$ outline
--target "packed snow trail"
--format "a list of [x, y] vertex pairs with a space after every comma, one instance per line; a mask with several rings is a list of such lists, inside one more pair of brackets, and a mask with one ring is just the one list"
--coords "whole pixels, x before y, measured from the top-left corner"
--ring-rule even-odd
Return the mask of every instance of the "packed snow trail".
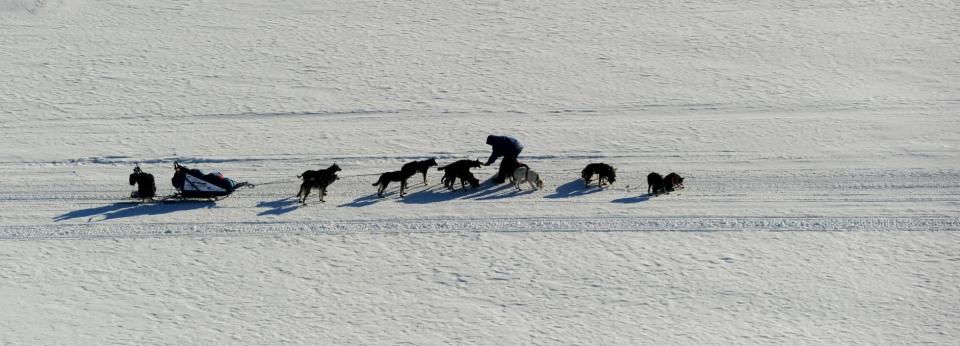
[[[230, 127], [236, 140], [204, 157], [134, 157], [118, 153], [83, 159], [9, 162], [1, 168], [0, 203], [5, 211], [0, 233], [4, 238], [67, 236], [71, 237], [253, 232], [420, 231], [678, 230], [683, 231], [739, 230], [915, 230], [958, 231], [960, 184], [957, 151], [937, 149], [931, 144], [955, 145], [960, 122], [955, 116], [914, 114], [908, 124], [893, 116], [826, 113], [781, 113], [772, 118], [751, 113], [723, 115], [723, 121], [713, 121], [712, 116], [648, 115], [629, 112], [586, 116], [598, 124], [583, 129], [581, 114], [458, 116], [458, 121], [444, 122], [445, 116], [342, 117], [338, 120], [305, 116], [272, 119], [269, 124], [216, 119], [178, 131], [177, 145], [203, 147], [205, 129]], [[427, 187], [416, 177], [409, 179], [409, 195], [400, 199], [396, 192], [399, 184], [390, 185], [386, 198], [378, 198], [370, 185], [379, 173], [396, 170], [408, 161], [436, 156], [441, 165], [460, 159], [482, 157], [488, 153], [483, 130], [454, 130], [459, 122], [470, 122], [473, 128], [492, 128], [511, 121], [540, 124], [498, 130], [516, 135], [528, 149], [519, 158], [541, 174], [546, 186], [542, 191], [518, 191], [512, 186], [483, 184], [478, 190], [450, 191], [439, 185], [441, 173], [431, 169]], [[172, 162], [178, 160], [194, 168], [217, 172], [258, 185], [214, 204], [192, 203], [183, 205], [129, 204], [126, 176], [135, 164], [157, 177], [158, 195], [171, 194]], [[296, 176], [307, 169], [321, 169], [333, 163], [340, 165], [342, 178], [331, 185], [323, 204], [314, 195], [301, 207], [294, 197], [300, 185]], [[618, 168], [618, 182], [603, 189], [584, 187], [579, 171], [589, 162], [605, 162]], [[646, 174], [652, 171], [681, 173], [686, 179], [684, 189], [658, 197], [647, 196]], [[76, 125], [67, 132], [83, 132], [115, 126], [119, 142], [153, 137], [126, 128], [129, 124], [92, 123]], [[285, 154], [270, 154], [287, 148], [282, 145], [269, 146], [266, 139], [286, 135], [305, 139]], [[483, 181], [496, 172], [496, 166], [473, 169]], [[325, 122], [321, 129], [304, 129], [302, 123]], [[33, 136], [14, 134], [11, 140], [34, 141]], [[409, 127], [402, 132], [392, 132], [393, 122]]]

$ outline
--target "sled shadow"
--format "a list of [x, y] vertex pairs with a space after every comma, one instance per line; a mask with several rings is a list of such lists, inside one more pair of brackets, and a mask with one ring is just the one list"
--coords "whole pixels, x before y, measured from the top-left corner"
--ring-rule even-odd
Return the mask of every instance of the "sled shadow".
[[54, 218], [53, 221], [57, 222], [81, 218], [92, 218], [98, 216], [102, 216], [98, 221], [148, 215], [160, 215], [175, 212], [207, 208], [211, 208], [216, 204], [211, 201], [189, 201], [189, 202], [149, 204], [123, 203], [116, 203], [99, 207], [77, 210], [60, 215]]
[[554, 193], [543, 197], [552, 199], [567, 198], [581, 196], [603, 191], [603, 189], [596, 187], [585, 187], [583, 179], [575, 179], [556, 188]]
[[645, 202], [649, 200], [652, 196], [649, 194], [645, 194], [640, 196], [620, 198], [613, 200], [610, 202], [617, 203], [621, 203], [625, 204]]
[[258, 213], [258, 216], [273, 215], [280, 215], [291, 212], [299, 207], [299, 201], [291, 197], [286, 197], [288, 198], [265, 202], [258, 202], [256, 207], [261, 208], [269, 208], [268, 210]]

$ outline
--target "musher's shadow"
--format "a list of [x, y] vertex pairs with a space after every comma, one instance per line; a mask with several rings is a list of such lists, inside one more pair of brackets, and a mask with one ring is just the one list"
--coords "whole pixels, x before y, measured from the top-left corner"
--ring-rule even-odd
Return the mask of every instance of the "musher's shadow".
[[[86, 218], [90, 221], [97, 221], [141, 216], [148, 215], [159, 215], [182, 211], [209, 208], [215, 207], [215, 203], [211, 201], [186, 201], [188, 202], [168, 203], [144, 203], [142, 204], [121, 202], [102, 206], [72, 211], [53, 218], [53, 222], [57, 222], [82, 218]], [[93, 220], [96, 216], [102, 216], [97, 218]]]

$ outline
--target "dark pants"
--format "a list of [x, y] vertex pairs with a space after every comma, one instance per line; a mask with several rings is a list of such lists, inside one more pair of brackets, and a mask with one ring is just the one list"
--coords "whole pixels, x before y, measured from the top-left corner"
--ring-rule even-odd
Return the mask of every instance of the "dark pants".
[[517, 157], [519, 153], [512, 155], [507, 155], [503, 156], [498, 172], [496, 176], [493, 180], [494, 183], [503, 183], [508, 177], [512, 175], [514, 170], [517, 168], [518, 164]]

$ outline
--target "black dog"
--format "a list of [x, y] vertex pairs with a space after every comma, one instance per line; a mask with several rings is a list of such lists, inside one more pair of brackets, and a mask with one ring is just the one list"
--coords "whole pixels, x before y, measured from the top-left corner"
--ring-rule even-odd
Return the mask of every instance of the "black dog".
[[647, 179], [648, 185], [648, 194], [655, 196], [659, 194], [667, 192], [664, 178], [660, 174], [653, 172], [648, 175]]
[[427, 174], [429, 167], [437, 166], [435, 158], [431, 158], [431, 159], [419, 161], [415, 161], [407, 163], [402, 166], [401, 171], [408, 173], [412, 176], [417, 173], [421, 173], [423, 177], [423, 181], [424, 185], [427, 185]]
[[326, 191], [327, 187], [340, 178], [335, 174], [331, 174], [318, 177], [310, 180], [306, 180], [301, 184], [301, 188], [298, 194], [299, 200], [300, 203], [304, 204], [311, 190], [315, 188], [320, 190], [319, 197], [319, 202], [325, 202], [323, 197], [327, 195]]
[[322, 170], [308, 170], [297, 176], [298, 178], [302, 178], [302, 183], [297, 196], [300, 203], [304, 204], [311, 190], [315, 188], [320, 190], [319, 201], [325, 202], [323, 199], [326, 194], [327, 187], [340, 178], [335, 174], [342, 170], [338, 165], [334, 164], [327, 168]]
[[674, 191], [674, 190], [679, 188], [683, 188], [683, 178], [676, 173], [673, 172], [664, 177], [664, 181], [665, 187], [668, 192]]
[[329, 167], [325, 169], [319, 170], [310, 170], [304, 171], [301, 175], [297, 175], [297, 178], [303, 178], [304, 181], [319, 178], [325, 175], [330, 175], [335, 174], [342, 169], [335, 163]]
[[460, 179], [461, 185], [461, 189], [465, 189], [467, 184], [469, 183], [473, 189], [479, 187], [479, 181], [471, 172], [467, 171], [462, 171], [457, 175], [446, 175], [442, 178], [442, 182], [444, 186], [448, 188], [449, 190], [453, 190], [453, 185], [457, 179]]
[[585, 186], [589, 188], [589, 183], [593, 175], [595, 174], [599, 176], [598, 183], [598, 187], [602, 187], [605, 180], [610, 184], [614, 183], [616, 179], [616, 169], [609, 165], [604, 163], [590, 163], [582, 171], [582, 176], [585, 181]]
[[417, 172], [406, 172], [402, 171], [398, 171], [388, 172], [381, 174], [377, 182], [373, 183], [372, 186], [379, 186], [377, 194], [380, 198], [384, 197], [383, 193], [391, 181], [392, 182], [397, 181], [401, 183], [400, 192], [400, 197], [403, 197], [405, 193], [405, 189], [407, 184], [407, 179]]
[[156, 189], [154, 176], [152, 174], [144, 173], [138, 165], [133, 171], [129, 178], [130, 185], [138, 185], [136, 193], [132, 197], [144, 200], [148, 199], [152, 200], [155, 195]]
[[441, 170], [445, 172], [442, 181], [447, 188], [452, 190], [453, 182], [457, 179], [461, 179], [461, 185], [465, 187], [465, 180], [475, 187], [479, 186], [479, 182], [470, 171], [470, 169], [479, 167], [483, 164], [478, 160], [460, 160], [443, 167], [438, 167], [438, 170]]

